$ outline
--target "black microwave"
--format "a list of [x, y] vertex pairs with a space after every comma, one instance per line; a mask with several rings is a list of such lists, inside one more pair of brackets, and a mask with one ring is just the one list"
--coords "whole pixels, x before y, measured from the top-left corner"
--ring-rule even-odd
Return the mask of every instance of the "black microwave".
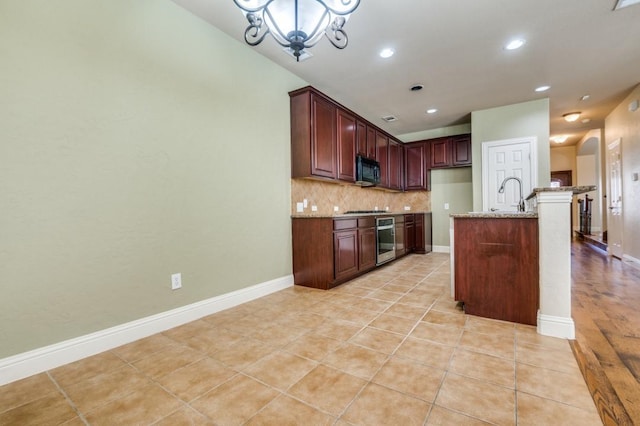
[[380, 184], [380, 166], [378, 162], [374, 160], [366, 158], [362, 156], [358, 155], [356, 158], [356, 184], [363, 186], [374, 186]]

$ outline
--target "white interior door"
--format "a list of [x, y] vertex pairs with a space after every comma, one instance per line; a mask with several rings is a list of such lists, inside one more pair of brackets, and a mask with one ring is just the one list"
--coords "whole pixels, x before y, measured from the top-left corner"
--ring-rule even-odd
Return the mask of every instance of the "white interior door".
[[[531, 192], [536, 179], [537, 167], [536, 155], [537, 149], [535, 136], [534, 137], [488, 142], [483, 143], [482, 165], [483, 169], [483, 210], [510, 211], [517, 211], [517, 206], [521, 197], [526, 198]], [[522, 195], [520, 191], [520, 186], [516, 180], [511, 180], [506, 183], [504, 193], [499, 193], [498, 191], [504, 179], [510, 177], [516, 177], [522, 181]]]
[[608, 202], [608, 219], [607, 217], [608, 229], [607, 233], [609, 251], [614, 257], [622, 258], [623, 254], [622, 245], [623, 234], [622, 203], [622, 175], [621, 152], [621, 139], [617, 140], [608, 145], [607, 168], [608, 172], [607, 176], [609, 192], [607, 196]]

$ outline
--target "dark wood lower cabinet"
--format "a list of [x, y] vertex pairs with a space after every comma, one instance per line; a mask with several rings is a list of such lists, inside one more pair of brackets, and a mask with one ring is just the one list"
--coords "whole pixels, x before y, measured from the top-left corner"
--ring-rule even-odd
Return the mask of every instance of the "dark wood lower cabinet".
[[415, 251], [415, 221], [414, 217], [417, 215], [405, 215], [404, 237], [405, 243], [405, 248], [407, 253], [411, 253]]
[[[376, 221], [374, 216], [354, 216], [356, 217], [318, 218], [293, 218], [292, 223], [294, 284], [321, 289], [329, 289], [376, 268], [377, 236], [375, 227]], [[424, 246], [417, 243], [425, 239], [425, 227], [418, 227], [430, 213], [424, 214], [394, 215], [396, 222], [396, 258], [413, 252], [426, 253]], [[429, 223], [428, 232], [430, 241], [431, 228]], [[422, 235], [413, 234], [419, 231]]]
[[396, 258], [404, 256], [407, 252], [405, 241], [405, 220], [404, 215], [395, 217], [395, 242]]
[[373, 269], [376, 265], [376, 234], [375, 227], [368, 227], [366, 228], [358, 229], [359, 241], [359, 271], [367, 271]]
[[333, 237], [333, 220], [325, 218], [293, 218], [292, 223], [292, 243], [294, 280], [295, 284], [313, 288], [324, 289], [331, 288], [330, 284], [334, 282], [334, 260]]
[[358, 252], [358, 236], [357, 229], [352, 229], [350, 230], [334, 232], [334, 256], [335, 278], [337, 281], [354, 275], [358, 272], [358, 263], [359, 259]]
[[538, 220], [533, 218], [454, 218], [454, 266], [455, 300], [464, 302], [464, 309], [467, 314], [532, 325], [536, 325], [539, 303]]

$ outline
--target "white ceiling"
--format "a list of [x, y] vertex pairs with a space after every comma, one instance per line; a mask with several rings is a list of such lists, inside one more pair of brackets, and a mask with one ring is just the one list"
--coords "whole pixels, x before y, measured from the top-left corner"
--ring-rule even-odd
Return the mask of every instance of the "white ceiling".
[[[565, 144], [575, 144], [590, 129], [603, 127], [605, 118], [640, 81], [640, 4], [613, 11], [616, 0], [363, 0], [345, 26], [350, 42], [344, 50], [335, 49], [325, 38], [309, 50], [313, 57], [297, 64], [269, 35], [258, 47], [242, 46], [257, 51], [289, 70], [329, 96], [395, 136], [469, 122], [472, 111], [549, 97], [551, 134], [571, 135]], [[247, 21], [232, 0], [173, 0], [178, 4], [204, 19], [230, 36], [243, 42]], [[563, 113], [582, 110], [582, 116], [592, 120], [586, 124], [581, 122], [567, 123], [561, 118]], [[524, 47], [515, 51], [504, 50], [503, 45], [517, 36], [527, 40]], [[392, 47], [396, 53], [391, 59], [381, 59], [377, 54], [383, 47]], [[533, 90], [540, 85], [551, 85], [549, 92], [537, 93]], [[408, 88], [417, 83], [425, 85], [423, 90], [413, 93]], [[399, 119], [389, 124], [380, 118], [392, 114]], [[429, 116], [424, 112], [429, 108], [437, 108], [438, 112]], [[591, 96], [586, 102], [579, 100], [585, 93]], [[260, 78], [260, 70], [256, 70], [256, 78]]]

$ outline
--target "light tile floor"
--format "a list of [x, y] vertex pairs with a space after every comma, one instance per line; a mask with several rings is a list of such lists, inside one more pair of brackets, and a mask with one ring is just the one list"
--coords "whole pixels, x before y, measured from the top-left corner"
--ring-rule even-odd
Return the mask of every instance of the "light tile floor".
[[533, 327], [464, 315], [449, 295], [449, 255], [431, 253], [427, 255], [411, 255], [332, 290], [323, 292], [297, 286], [51, 371], [0, 387], [0, 425], [207, 425], [385, 425], [602, 425], [567, 340], [539, 336]]

